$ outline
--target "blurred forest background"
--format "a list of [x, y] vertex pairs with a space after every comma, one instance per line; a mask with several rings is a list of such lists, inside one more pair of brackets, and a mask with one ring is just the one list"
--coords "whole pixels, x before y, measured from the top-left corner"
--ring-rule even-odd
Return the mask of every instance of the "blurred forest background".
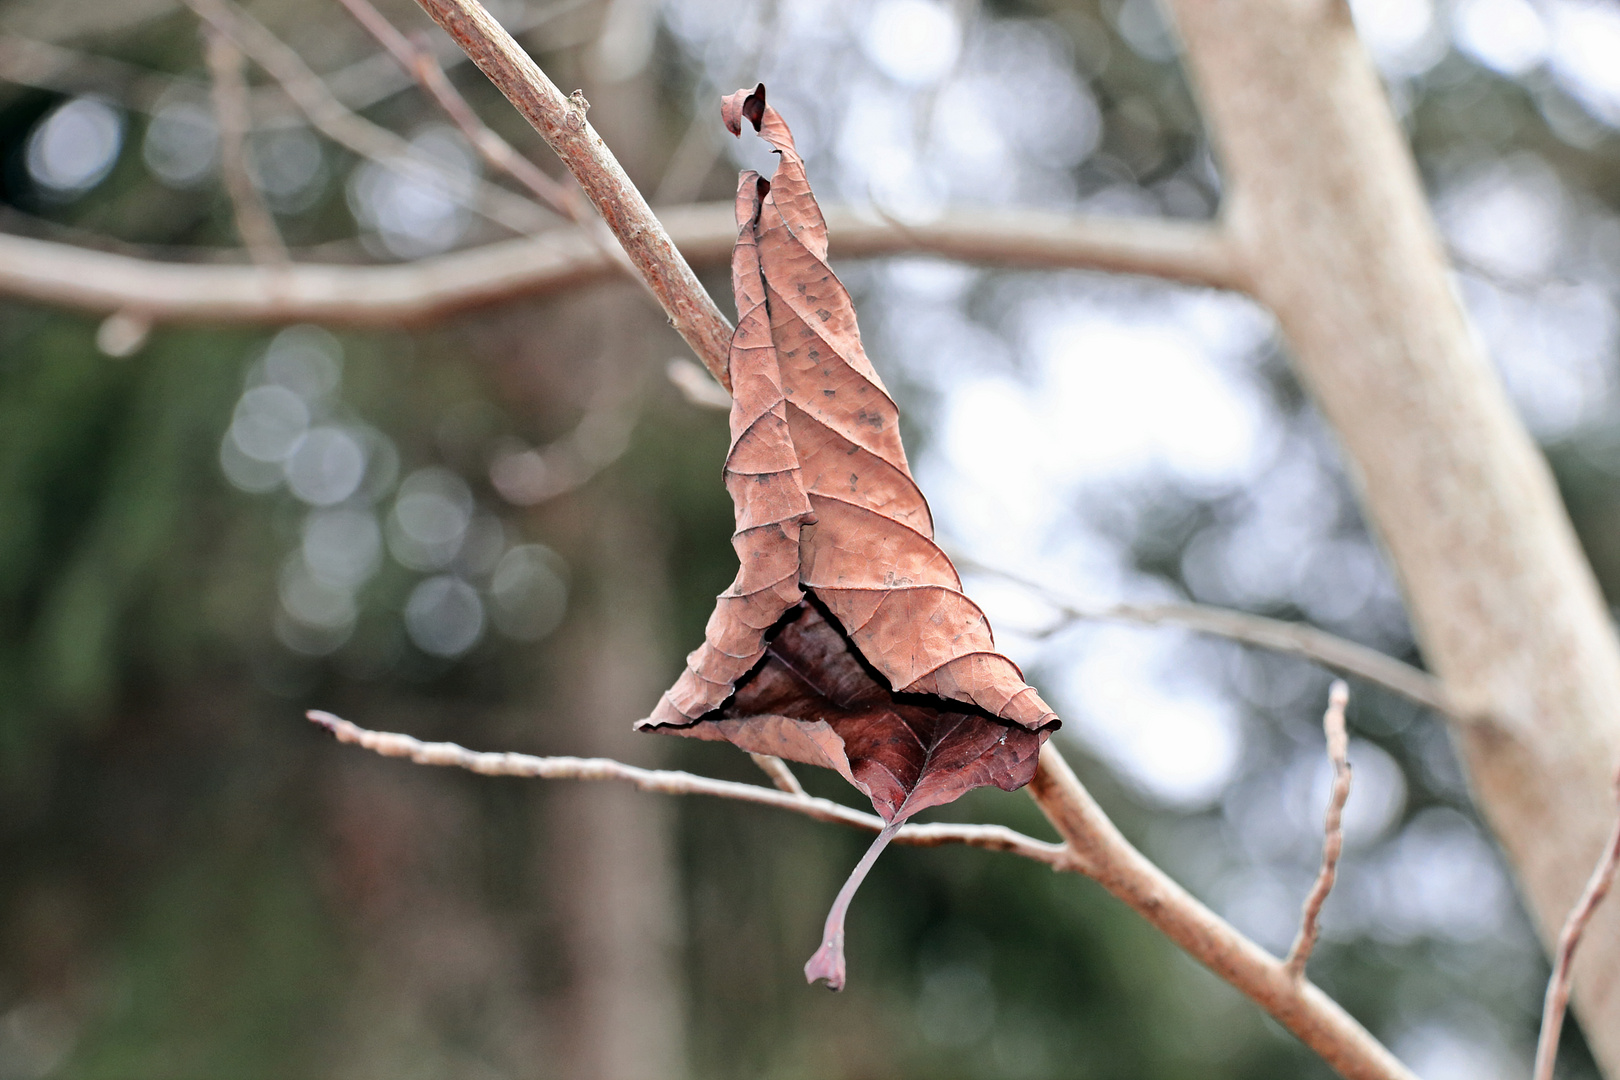
[[[477, 748], [599, 755], [759, 779], [733, 749], [630, 734], [675, 674], [732, 570], [724, 413], [692, 404], [664, 375], [684, 346], [634, 286], [616, 283], [483, 310], [418, 330], [160, 328], [125, 360], [97, 348], [97, 320], [0, 300], [0, 1078], [1057, 1077], [1319, 1077], [1327, 1067], [1091, 883], [983, 851], [892, 849], [853, 907], [850, 990], [836, 997], [801, 982], [829, 900], [868, 838], [760, 808], [417, 768], [334, 745], [301, 719], [305, 708]], [[874, 361], [905, 409], [908, 445], [948, 549], [1083, 602], [1192, 598], [1314, 624], [1416, 661], [1392, 574], [1362, 524], [1333, 439], [1294, 381], [1268, 315], [1240, 296], [1093, 273], [1011, 273], [913, 258], [842, 263]], [[718, 95], [761, 78], [793, 128], [821, 197], [920, 222], [949, 206], [1038, 205], [1117, 215], [1214, 216], [1221, 182], [1169, 32], [1151, 0], [506, 0], [491, 6], [564, 89], [584, 89], [593, 121], [656, 206], [729, 199], [737, 166], [770, 167], [759, 146], [723, 136]], [[1620, 7], [1596, 0], [1354, 0], [1353, 13], [1413, 142], [1474, 321], [1556, 474], [1605, 589], [1620, 590]], [[1037, 593], [970, 573], [1002, 643], [1066, 718], [1060, 738], [1104, 806], [1149, 855], [1263, 945], [1286, 949], [1317, 860], [1328, 779], [1319, 724], [1329, 676], [1311, 664], [1171, 630], [1068, 622]], [[1427, 1080], [1526, 1076], [1547, 968], [1435, 716], [1353, 683], [1349, 849], [1312, 975]], [[237, 246], [195, 15], [165, 0], [0, 2], [0, 229], [159, 257], [205, 259]], [[287, 110], [250, 139], [258, 183], [296, 257], [340, 263], [410, 259], [511, 235], [467, 210], [465, 192], [353, 156]], [[352, 104], [472, 184], [480, 159], [344, 11], [329, 0], [258, 0], [249, 7]], [[450, 77], [489, 122], [555, 176], [562, 171], [497, 93], [465, 62]], [[1049, 833], [1027, 798], [980, 791], [940, 814]], [[1571, 1030], [1561, 1075], [1597, 1075]], [[384, 7], [402, 29], [431, 26], [412, 4]], [[804, 775], [813, 792], [855, 802], [833, 777]]]

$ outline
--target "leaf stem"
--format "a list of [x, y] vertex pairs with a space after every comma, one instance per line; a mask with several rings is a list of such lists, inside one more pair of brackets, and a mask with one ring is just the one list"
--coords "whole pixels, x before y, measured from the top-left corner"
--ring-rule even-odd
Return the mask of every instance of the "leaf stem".
[[885, 825], [851, 873], [835, 899], [826, 921], [821, 945], [806, 964], [804, 969], [807, 982], [812, 984], [823, 978], [832, 991], [842, 990], [845, 984], [846, 970], [844, 947], [846, 914], [854, 895], [880, 854], [904, 824], [904, 818], [898, 818]]

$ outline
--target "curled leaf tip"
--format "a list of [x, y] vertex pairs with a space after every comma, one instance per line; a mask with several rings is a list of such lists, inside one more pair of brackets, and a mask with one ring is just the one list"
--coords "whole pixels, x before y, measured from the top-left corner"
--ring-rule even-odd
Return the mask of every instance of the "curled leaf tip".
[[724, 97], [722, 101], [722, 118], [728, 130], [735, 136], [741, 136], [741, 122], [746, 117], [756, 132], [760, 131], [766, 104], [766, 95], [764, 83], [760, 83], [752, 90], [744, 88]]

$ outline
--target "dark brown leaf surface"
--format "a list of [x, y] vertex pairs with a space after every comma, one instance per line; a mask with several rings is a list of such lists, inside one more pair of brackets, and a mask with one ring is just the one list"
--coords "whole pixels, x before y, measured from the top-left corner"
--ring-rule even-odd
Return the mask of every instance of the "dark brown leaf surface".
[[898, 410], [862, 349], [851, 299], [826, 262], [828, 234], [790, 133], [760, 87], [726, 97], [722, 117], [735, 135], [746, 119], [782, 157], [769, 184], [747, 171], [739, 183], [733, 276], [739, 319], [728, 357], [734, 397], [725, 481], [735, 504], [738, 577], [718, 599], [701, 647], [642, 728], [732, 743], [746, 750], [835, 769], [864, 793], [888, 824], [840, 894], [806, 976], [843, 984], [843, 916], [855, 888], [898, 826], [921, 809], [951, 801], [973, 788], [992, 784], [1011, 791], [1032, 778], [1040, 746], [1059, 721], [1010, 660], [997, 652], [985, 614], [964, 594], [954, 566], [935, 542], [928, 506], [910, 473], [898, 430]]

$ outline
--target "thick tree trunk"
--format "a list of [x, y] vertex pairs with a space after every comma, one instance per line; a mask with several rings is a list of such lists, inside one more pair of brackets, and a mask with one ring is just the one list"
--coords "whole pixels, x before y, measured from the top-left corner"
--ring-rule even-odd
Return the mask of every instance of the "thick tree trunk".
[[[1612, 783], [1620, 753], [1620, 645], [1546, 464], [1515, 415], [1459, 304], [1406, 142], [1341, 0], [1171, 0], [1228, 183], [1225, 220], [1255, 295], [1274, 311], [1293, 349], [1298, 372], [1342, 440], [1362, 491], [1366, 511], [1397, 567], [1424, 655], [1455, 701], [1478, 719], [1452, 727], [1477, 800], [1509, 856], [1545, 941], [1551, 943], [1590, 871], [1615, 813]], [[1620, 1078], [1620, 905], [1610, 904], [1591, 925], [1575, 968], [1575, 1009], [1604, 1072]]]

